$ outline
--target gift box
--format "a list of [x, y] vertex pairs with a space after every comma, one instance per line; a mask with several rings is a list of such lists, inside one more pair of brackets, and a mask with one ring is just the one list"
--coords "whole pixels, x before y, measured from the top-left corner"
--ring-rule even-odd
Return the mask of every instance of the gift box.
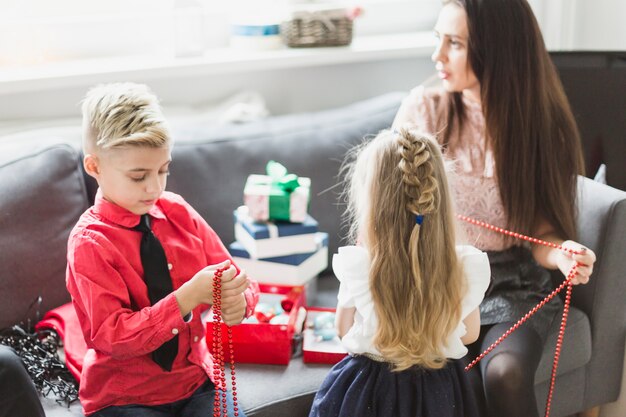
[[316, 252], [318, 248], [317, 238], [318, 224], [309, 214], [302, 223], [278, 222], [257, 222], [249, 216], [249, 210], [245, 205], [234, 211], [235, 229], [235, 238], [244, 248], [252, 259], [262, 259], [297, 254], [306, 254]]
[[249, 276], [262, 283], [298, 286], [304, 285], [328, 267], [328, 234], [319, 232], [314, 235], [316, 235], [317, 250], [314, 252], [299, 254], [294, 254], [276, 257], [259, 259], [253, 259], [240, 242], [234, 242], [229, 245], [229, 251], [236, 265], [247, 272]]
[[[334, 322], [334, 317], [335, 309], [330, 308], [312, 307], [307, 307], [307, 313], [305, 327], [303, 334], [303, 362], [308, 363], [316, 363], [335, 364], [345, 357], [347, 353], [336, 333]], [[332, 323], [330, 317], [321, 317], [329, 313], [333, 313]], [[323, 319], [318, 321], [320, 329], [315, 328], [316, 319]]]
[[302, 222], [306, 220], [310, 197], [310, 179], [305, 177], [298, 177], [294, 174], [289, 174], [284, 166], [271, 160], [266, 167], [267, 175], [249, 175], [244, 188], [244, 205], [249, 208], [249, 215], [255, 220], [260, 221], [279, 220], [291, 222]]
[[[301, 329], [306, 313], [303, 306], [305, 295], [304, 287], [260, 284], [260, 296], [259, 305], [275, 305], [286, 311], [284, 318], [277, 323], [265, 322], [264, 320], [269, 314], [266, 310], [256, 309], [253, 318], [246, 319], [243, 323], [231, 327], [232, 333], [235, 363], [280, 364], [285, 365], [289, 363], [293, 348], [293, 338], [297, 329]], [[211, 321], [207, 321], [206, 336], [206, 341], [209, 351], [213, 350], [213, 330], [212, 313], [208, 313]], [[227, 326], [222, 322], [222, 340], [224, 351], [228, 353]], [[229, 360], [228, 354], [225, 360]]]

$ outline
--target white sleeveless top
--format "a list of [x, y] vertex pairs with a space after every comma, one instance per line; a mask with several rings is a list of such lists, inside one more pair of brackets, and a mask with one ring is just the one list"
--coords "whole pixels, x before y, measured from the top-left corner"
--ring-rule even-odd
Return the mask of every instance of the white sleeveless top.
[[[339, 247], [338, 253], [333, 256], [332, 264], [334, 273], [338, 277], [340, 284], [338, 295], [338, 307], [355, 307], [356, 311], [354, 324], [342, 339], [342, 343], [348, 352], [355, 354], [367, 353], [381, 356], [374, 346], [373, 341], [378, 324], [371, 293], [369, 287], [369, 272], [370, 264], [369, 253], [365, 248], [358, 246]], [[446, 345], [441, 348], [446, 358], [457, 359], [462, 357], [468, 352], [461, 339], [466, 333], [466, 328], [462, 320], [466, 318], [482, 301], [490, 281], [490, 268], [487, 255], [474, 247], [466, 245], [458, 245], [456, 249], [458, 259], [462, 263], [467, 281], [467, 292], [462, 300], [462, 308], [461, 321], [448, 337]]]

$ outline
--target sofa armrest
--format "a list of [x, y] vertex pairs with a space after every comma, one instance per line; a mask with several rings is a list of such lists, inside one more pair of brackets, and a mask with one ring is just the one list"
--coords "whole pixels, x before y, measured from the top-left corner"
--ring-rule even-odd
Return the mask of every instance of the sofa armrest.
[[615, 401], [619, 395], [625, 345], [626, 321], [626, 193], [580, 176], [578, 184], [578, 224], [579, 242], [595, 251], [597, 259], [591, 279], [587, 285], [575, 287], [572, 296], [572, 303], [587, 314], [591, 322], [592, 340], [592, 357], [586, 368], [584, 405], [597, 405]]

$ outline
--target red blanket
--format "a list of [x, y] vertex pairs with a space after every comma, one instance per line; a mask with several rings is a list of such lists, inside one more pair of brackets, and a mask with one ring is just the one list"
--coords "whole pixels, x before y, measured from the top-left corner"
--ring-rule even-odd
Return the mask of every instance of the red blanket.
[[66, 366], [79, 383], [84, 358], [87, 348], [75, 310], [71, 303], [67, 303], [46, 313], [41, 321], [34, 327], [37, 331], [45, 329], [51, 329], [57, 332], [63, 342], [65, 355]]

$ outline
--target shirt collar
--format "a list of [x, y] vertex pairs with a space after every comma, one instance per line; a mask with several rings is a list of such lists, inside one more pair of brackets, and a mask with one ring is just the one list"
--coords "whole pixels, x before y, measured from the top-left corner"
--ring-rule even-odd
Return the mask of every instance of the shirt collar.
[[[95, 212], [104, 218], [111, 222], [126, 228], [132, 228], [139, 224], [140, 219], [140, 215], [135, 214], [120, 206], [105, 199], [100, 189], [99, 188], [95, 196], [94, 207]], [[167, 219], [160, 206], [160, 200], [157, 200], [156, 204], [147, 212], [151, 217], [159, 219]]]

